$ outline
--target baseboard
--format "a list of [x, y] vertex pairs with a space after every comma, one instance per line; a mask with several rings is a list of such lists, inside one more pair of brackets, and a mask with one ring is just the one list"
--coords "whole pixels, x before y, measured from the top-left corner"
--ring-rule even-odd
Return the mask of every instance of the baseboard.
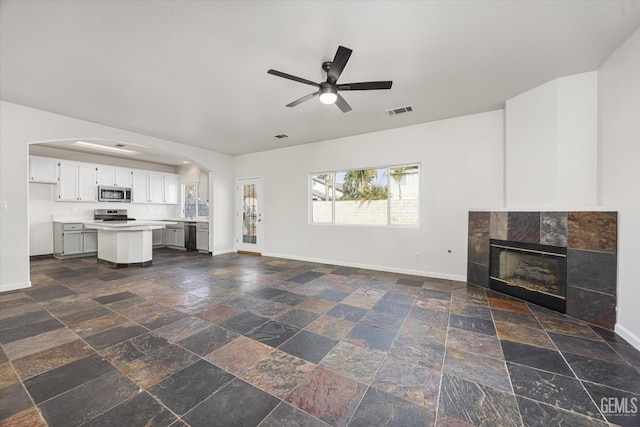
[[271, 257], [326, 264], [348, 267], [358, 268], [395, 273], [426, 277], [449, 280], [462, 282], [466, 282], [466, 276], [460, 275], [455, 275], [419, 270], [408, 269], [385, 266], [374, 265], [355, 263], [328, 259], [324, 259], [309, 257], [303, 257], [291, 255], [263, 252], [262, 255]]
[[10, 284], [6, 285], [0, 285], [0, 293], [12, 291], [22, 289], [29, 288], [31, 287], [31, 283], [32, 282], [28, 281], [27, 282], [23, 282]]
[[217, 251], [211, 252], [212, 256], [221, 255], [229, 253], [235, 253], [236, 251], [236, 250], [232, 248], [233, 249], [228, 249]]
[[639, 337], [620, 324], [616, 322], [614, 331], [637, 349], [640, 350], [640, 337]]

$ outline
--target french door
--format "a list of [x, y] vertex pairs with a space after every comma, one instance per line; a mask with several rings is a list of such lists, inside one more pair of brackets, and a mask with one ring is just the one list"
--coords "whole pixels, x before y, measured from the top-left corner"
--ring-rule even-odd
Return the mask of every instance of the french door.
[[237, 190], [236, 228], [237, 250], [256, 253], [261, 253], [263, 249], [263, 207], [264, 199], [262, 178], [237, 179]]

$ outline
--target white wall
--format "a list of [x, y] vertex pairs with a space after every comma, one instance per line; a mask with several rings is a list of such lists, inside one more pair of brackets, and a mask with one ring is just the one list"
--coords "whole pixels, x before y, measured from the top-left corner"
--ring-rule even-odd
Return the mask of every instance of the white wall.
[[135, 142], [161, 151], [179, 153], [196, 161], [206, 169], [211, 170], [213, 205], [210, 216], [212, 226], [213, 252], [217, 253], [232, 250], [234, 246], [234, 220], [233, 203], [234, 199], [233, 162], [229, 156], [169, 141], [22, 106], [1, 101], [0, 106], [0, 197], [0, 292], [29, 286], [29, 212], [28, 153], [29, 144], [54, 140], [81, 139], [88, 138], [109, 139]]
[[506, 201], [508, 207], [534, 207], [538, 209], [560, 207], [579, 207], [596, 205], [597, 198], [597, 72], [590, 72], [557, 79], [526, 92], [506, 102]]
[[619, 48], [601, 67], [598, 72], [599, 184], [599, 197], [602, 204], [617, 206], [619, 210], [618, 235], [618, 307], [616, 331], [640, 350], [640, 311], [638, 307], [640, 300], [640, 265], [638, 261], [640, 252], [640, 164], [640, 72], [640, 29]]
[[[468, 209], [479, 206], [500, 207], [503, 199], [503, 110], [490, 112], [316, 143], [241, 156], [234, 158], [236, 178], [262, 176], [265, 184], [264, 254], [314, 260], [393, 271], [399, 271], [466, 281], [467, 227]], [[421, 162], [421, 226], [417, 228], [315, 225], [308, 224], [309, 194], [309, 173], [316, 172], [411, 163]], [[415, 252], [420, 252], [421, 260], [415, 260]]]

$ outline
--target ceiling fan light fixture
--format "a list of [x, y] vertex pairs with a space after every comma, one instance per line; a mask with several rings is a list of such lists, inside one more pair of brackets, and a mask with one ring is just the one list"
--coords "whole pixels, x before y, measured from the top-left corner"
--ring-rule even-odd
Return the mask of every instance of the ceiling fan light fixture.
[[335, 87], [327, 85], [325, 87], [324, 84], [320, 91], [319, 98], [322, 103], [327, 105], [336, 103], [337, 98], [337, 90]]

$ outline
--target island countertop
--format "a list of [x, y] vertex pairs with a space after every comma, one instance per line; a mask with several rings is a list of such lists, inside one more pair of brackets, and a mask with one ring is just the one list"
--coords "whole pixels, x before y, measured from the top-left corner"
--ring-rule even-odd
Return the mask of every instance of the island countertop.
[[150, 220], [137, 220], [133, 221], [84, 221], [85, 228], [108, 231], [138, 231], [158, 229], [163, 228], [167, 225], [172, 225], [177, 223], [172, 221]]

